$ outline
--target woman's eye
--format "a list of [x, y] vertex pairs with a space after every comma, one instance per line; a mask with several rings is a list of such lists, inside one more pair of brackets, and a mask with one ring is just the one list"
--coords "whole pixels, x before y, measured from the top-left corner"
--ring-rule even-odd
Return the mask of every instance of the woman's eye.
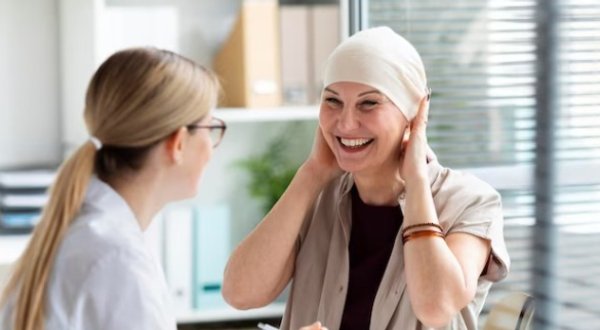
[[374, 100], [365, 100], [360, 103], [359, 106], [362, 109], [371, 109], [375, 107], [379, 104], [379, 102]]
[[337, 99], [332, 97], [327, 97], [329, 98], [325, 98], [325, 101], [328, 105], [333, 106], [338, 106], [342, 103]]

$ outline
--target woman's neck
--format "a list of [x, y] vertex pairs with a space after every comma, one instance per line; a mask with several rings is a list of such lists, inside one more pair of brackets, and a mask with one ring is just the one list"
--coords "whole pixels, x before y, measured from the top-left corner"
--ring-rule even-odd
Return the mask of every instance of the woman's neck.
[[353, 177], [360, 197], [363, 202], [370, 205], [393, 206], [398, 205], [398, 199], [404, 188], [404, 183], [400, 180], [399, 176], [393, 173], [397, 171], [380, 171], [380, 172], [368, 174], [364, 173], [354, 173]]
[[142, 231], [145, 231], [151, 223], [156, 214], [160, 211], [167, 202], [162, 196], [161, 189], [160, 176], [155, 173], [148, 173], [141, 171], [133, 175], [123, 175], [117, 178], [105, 180], [126, 202], [134, 214], [137, 221]]

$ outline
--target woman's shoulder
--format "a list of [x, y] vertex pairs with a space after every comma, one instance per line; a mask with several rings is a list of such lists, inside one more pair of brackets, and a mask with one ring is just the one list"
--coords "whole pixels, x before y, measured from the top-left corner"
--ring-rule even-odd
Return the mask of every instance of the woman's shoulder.
[[451, 168], [440, 167], [439, 173], [432, 184], [432, 192], [436, 209], [441, 221], [450, 223], [474, 221], [481, 224], [502, 221], [502, 203], [500, 194], [490, 185], [472, 174], [465, 171], [449, 169]]
[[349, 192], [352, 187], [353, 183], [352, 177], [349, 173], [345, 173], [328, 183], [319, 194], [312, 206], [309, 210], [301, 228], [300, 235], [300, 241], [304, 241], [304, 239], [311, 231], [313, 236], [326, 237], [331, 234], [332, 226], [335, 220], [337, 219], [336, 214], [340, 211], [341, 203], [345, 195]]
[[432, 184], [432, 192], [434, 196], [441, 195], [437, 197], [454, 197], [479, 199], [483, 198], [500, 199], [500, 194], [491, 185], [467, 171], [461, 170], [457, 170], [446, 167], [440, 165], [439, 168], [438, 174]]
[[128, 263], [132, 265], [143, 264], [151, 264], [152, 261], [145, 247], [143, 236], [116, 228], [111, 223], [120, 219], [105, 219], [106, 215], [81, 214], [75, 221], [63, 239], [56, 258], [55, 266], [57, 272], [63, 272], [81, 278], [87, 278], [90, 269], [103, 270], [102, 264], [109, 264]]

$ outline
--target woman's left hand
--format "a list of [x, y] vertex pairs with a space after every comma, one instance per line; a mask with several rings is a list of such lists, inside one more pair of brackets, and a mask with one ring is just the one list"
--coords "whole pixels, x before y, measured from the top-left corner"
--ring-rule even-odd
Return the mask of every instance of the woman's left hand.
[[400, 169], [399, 174], [404, 181], [407, 191], [412, 185], [421, 183], [428, 180], [427, 167], [427, 161], [437, 159], [429, 147], [427, 141], [426, 130], [429, 108], [429, 101], [426, 95], [420, 102], [418, 113], [407, 128], [402, 145], [402, 152], [400, 160]]
[[327, 330], [327, 328], [323, 326], [322, 326], [320, 322], [316, 322], [311, 325], [300, 328], [299, 330]]

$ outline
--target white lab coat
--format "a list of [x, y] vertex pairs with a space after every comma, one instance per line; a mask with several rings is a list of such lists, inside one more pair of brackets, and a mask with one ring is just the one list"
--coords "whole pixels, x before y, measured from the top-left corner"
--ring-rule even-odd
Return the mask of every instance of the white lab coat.
[[[97, 330], [176, 329], [176, 322], [172, 310], [170, 297], [161, 267], [145, 246], [143, 233], [127, 203], [109, 186], [94, 176], [90, 183], [82, 210], [64, 238], [54, 263], [48, 285], [46, 330], [70, 329]], [[13, 329], [10, 323], [14, 301], [14, 294], [7, 304], [0, 309], [0, 329], [5, 330]]]

